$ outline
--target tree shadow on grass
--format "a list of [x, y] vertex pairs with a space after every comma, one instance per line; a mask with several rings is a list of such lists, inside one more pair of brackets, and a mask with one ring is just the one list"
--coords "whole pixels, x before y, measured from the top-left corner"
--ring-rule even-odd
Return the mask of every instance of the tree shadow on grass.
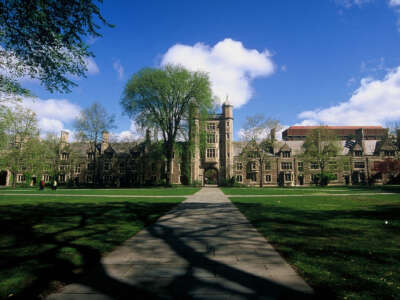
[[[400, 251], [396, 250], [400, 241], [399, 235], [400, 229], [400, 204], [370, 206], [366, 209], [330, 210], [304, 210], [283, 206], [277, 206], [254, 203], [235, 201], [237, 207], [263, 235], [267, 237], [277, 250], [290, 262], [301, 267], [300, 271], [313, 286], [317, 296], [326, 299], [336, 299], [348, 294], [364, 295], [376, 299], [395, 299], [397, 293], [396, 289], [400, 287], [400, 277], [397, 272], [400, 267]], [[389, 278], [384, 278], [385, 274], [389, 274]], [[385, 220], [389, 220], [387, 226]]]
[[[33, 205], [28, 204], [0, 206], [0, 282], [4, 282], [0, 287], [0, 298], [6, 297], [11, 294], [15, 294], [14, 298], [29, 299], [40, 298], [42, 293], [50, 288], [55, 280], [65, 283], [76, 281], [76, 277], [81, 277], [92, 268], [99, 264], [102, 254], [111, 250], [144, 227], [152, 223], [160, 216], [172, 208], [177, 203], [152, 203], [108, 202], [103, 204], [73, 203], [58, 202]], [[13, 281], [6, 286], [6, 280], [11, 281]], [[11, 279], [15, 277], [15, 281]]]
[[[260, 299], [264, 297], [275, 299], [310, 299], [311, 295], [244, 271], [228, 264], [212, 260], [207, 256], [212, 249], [207, 243], [211, 239], [233, 242], [244, 240], [242, 236], [227, 236], [235, 226], [247, 220], [226, 222], [219, 226], [211, 221], [224, 217], [223, 210], [231, 210], [233, 206], [225, 204], [208, 205], [206, 212], [204, 204], [182, 204], [161, 221], [149, 226], [147, 230], [151, 237], [164, 241], [178, 257], [186, 262], [185, 271], [170, 277], [167, 285], [159, 287], [157, 278], [142, 280], [140, 284], [130, 283], [125, 280], [111, 276], [105, 265], [101, 263], [102, 252], [112, 248], [126, 238], [120, 231], [122, 224], [132, 224], [149, 225], [160, 215], [176, 204], [132, 203], [115, 202], [102, 205], [73, 204], [41, 205], [37, 206], [29, 205], [7, 206], [7, 209], [0, 210], [0, 216], [9, 230], [2, 226], [1, 235], [10, 237], [0, 250], [2, 254], [6, 254], [6, 259], [1, 261], [1, 269], [12, 272], [14, 266], [32, 266], [25, 271], [34, 275], [31, 282], [22, 286], [16, 298], [27, 299], [38, 299], [43, 291], [49, 289], [50, 284], [56, 280], [64, 284], [73, 283], [81, 284], [113, 299], [193, 299], [196, 289], [209, 289], [235, 299]], [[241, 291], [217, 280], [208, 280], [194, 275], [197, 269], [204, 270], [245, 289]], [[181, 226], [173, 226], [169, 224], [184, 215], [190, 224], [199, 225], [192, 228]], [[73, 261], [70, 257], [61, 255], [66, 248], [75, 250], [80, 263]], [[152, 244], [143, 243], [142, 250], [150, 256], [155, 250]], [[188, 241], [203, 244], [208, 249], [204, 252], [194, 248]], [[136, 247], [138, 242], [133, 239], [131, 243]], [[125, 237], [115, 239], [116, 234]]]

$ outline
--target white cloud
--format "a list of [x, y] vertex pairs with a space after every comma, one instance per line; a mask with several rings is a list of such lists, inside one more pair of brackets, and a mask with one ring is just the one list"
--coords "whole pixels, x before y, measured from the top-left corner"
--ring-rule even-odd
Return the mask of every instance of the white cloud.
[[92, 57], [88, 57], [84, 59], [86, 66], [88, 70], [87, 69], [88, 74], [93, 75], [98, 74], [100, 71], [98, 66]]
[[349, 8], [353, 6], [359, 6], [359, 7], [363, 5], [375, 1], [373, 0], [336, 0], [335, 2], [339, 5], [346, 7], [344, 8]]
[[349, 100], [328, 108], [302, 112], [298, 116], [302, 120], [301, 125], [317, 125], [321, 124], [332, 125], [384, 125], [386, 122], [400, 120], [400, 66], [395, 69], [387, 73], [385, 77], [381, 80], [374, 80], [370, 78], [365, 78], [361, 80], [361, 85], [352, 95]]
[[120, 80], [123, 79], [124, 75], [124, 69], [120, 62], [120, 60], [116, 60], [113, 64], [113, 67], [116, 72], [117, 72], [118, 76], [118, 77]]
[[50, 133], [54, 133], [59, 134], [61, 130], [65, 130], [65, 123], [69, 123], [79, 116], [81, 110], [80, 106], [72, 103], [66, 99], [49, 99], [45, 100], [38, 98], [26, 97], [22, 97], [22, 105], [30, 109], [35, 112], [38, 119], [38, 125], [41, 130], [42, 134]]
[[267, 49], [261, 52], [257, 50], [245, 48], [241, 42], [227, 38], [211, 47], [202, 43], [197, 43], [193, 46], [177, 44], [168, 49], [162, 58], [161, 65], [172, 64], [179, 64], [193, 71], [203, 71], [209, 74], [213, 92], [220, 100], [224, 99], [228, 94], [230, 102], [236, 107], [240, 107], [249, 101], [253, 94], [253, 90], [251, 86], [251, 82], [254, 78], [271, 75], [276, 70], [270, 53]]
[[400, 6], [400, 0], [390, 0], [389, 5], [389, 6], [393, 7]]

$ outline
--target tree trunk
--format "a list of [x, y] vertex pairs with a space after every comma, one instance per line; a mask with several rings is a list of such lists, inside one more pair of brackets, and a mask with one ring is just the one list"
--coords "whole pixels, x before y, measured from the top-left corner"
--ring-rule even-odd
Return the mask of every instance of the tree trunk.
[[171, 184], [172, 169], [173, 151], [173, 144], [168, 142], [166, 151], [167, 165], [166, 183], [167, 186], [170, 186]]
[[15, 188], [16, 188], [16, 172], [11, 172], [12, 176], [12, 187]]

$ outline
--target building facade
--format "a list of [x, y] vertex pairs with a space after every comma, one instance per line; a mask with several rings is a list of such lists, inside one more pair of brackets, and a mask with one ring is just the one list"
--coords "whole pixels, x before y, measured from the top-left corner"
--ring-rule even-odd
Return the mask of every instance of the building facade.
[[[256, 159], [243, 161], [242, 152], [247, 143], [233, 141], [233, 130], [234, 122], [232, 105], [224, 103], [221, 114], [210, 115], [201, 128], [201, 119], [195, 118], [189, 129], [192, 148], [185, 147], [183, 142], [180, 152], [176, 151], [173, 158], [171, 180], [172, 184], [184, 184], [189, 182], [201, 184], [223, 184], [234, 179], [238, 183], [250, 186], [258, 186], [262, 180], [264, 186], [297, 186], [314, 184], [320, 171], [319, 166], [312, 162], [304, 162], [301, 157], [303, 150], [302, 146], [308, 134], [317, 127], [313, 126], [291, 126], [282, 133], [282, 140], [274, 140], [262, 166]], [[69, 143], [68, 132], [62, 131], [61, 136], [61, 145], [59, 171], [56, 177], [58, 182], [74, 185], [98, 184], [103, 186], [126, 187], [141, 185], [162, 183], [165, 179], [166, 162], [162, 158], [161, 146], [147, 130], [144, 141], [132, 143], [110, 143], [109, 133], [104, 132], [100, 143], [91, 148], [89, 144], [77, 143]], [[372, 178], [379, 184], [386, 180], [374, 170], [377, 163], [387, 158], [399, 159], [399, 145], [388, 138], [388, 129], [378, 126], [325, 126], [335, 134], [341, 146], [341, 152], [328, 163], [328, 169], [332, 176], [331, 184], [339, 185], [365, 183]], [[9, 172], [3, 170], [0, 174], [0, 185], [10, 185]], [[202, 152], [200, 145], [200, 136], [203, 129], [205, 130], [205, 145]], [[47, 182], [52, 180], [51, 175], [44, 172], [41, 179]], [[25, 179], [22, 173], [17, 175], [17, 183], [23, 183]], [[400, 141], [399, 132], [396, 141]]]

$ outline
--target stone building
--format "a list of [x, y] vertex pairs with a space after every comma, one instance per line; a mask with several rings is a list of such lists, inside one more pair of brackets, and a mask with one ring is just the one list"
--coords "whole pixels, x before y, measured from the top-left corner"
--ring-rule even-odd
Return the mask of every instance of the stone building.
[[[246, 143], [233, 141], [233, 107], [228, 103], [224, 103], [221, 114], [211, 114], [205, 122], [206, 141], [203, 153], [200, 148], [200, 120], [195, 118], [189, 130], [193, 148], [189, 149], [182, 141], [180, 151], [174, 153], [171, 182], [175, 184], [186, 183], [190, 178], [190, 182], [222, 184], [234, 178], [236, 182], [251, 186], [258, 186], [262, 175], [263, 185], [268, 186], [296, 186], [312, 184], [320, 171], [315, 163], [302, 161], [300, 156], [305, 138], [316, 126], [291, 126], [282, 133], [282, 140], [275, 140], [271, 149], [267, 154], [267, 159], [262, 167], [256, 160], [244, 162], [240, 154]], [[57, 178], [59, 182], [77, 185], [94, 183], [94, 178], [97, 178], [97, 183], [105, 186], [126, 187], [163, 182], [166, 165], [161, 158], [161, 146], [152, 137], [150, 131], [147, 131], [144, 140], [133, 143], [111, 143], [108, 132], [103, 133], [101, 142], [92, 149], [86, 144], [68, 142], [68, 132], [62, 131], [61, 136], [62, 149], [69, 149], [74, 155], [62, 150], [60, 154], [60, 170]], [[399, 158], [399, 147], [388, 138], [388, 129], [377, 126], [327, 126], [327, 128], [336, 135], [341, 145], [341, 153], [329, 163], [329, 172], [334, 175], [331, 184], [354, 184], [366, 182], [373, 176], [379, 184], [385, 179], [374, 171], [375, 163], [386, 158]], [[0, 184], [9, 184], [9, 173], [4, 170], [0, 173]], [[20, 173], [17, 177], [17, 182], [24, 182], [24, 176]], [[52, 180], [48, 174], [44, 174], [42, 179], [46, 181]], [[396, 141], [400, 141], [400, 131]]]

